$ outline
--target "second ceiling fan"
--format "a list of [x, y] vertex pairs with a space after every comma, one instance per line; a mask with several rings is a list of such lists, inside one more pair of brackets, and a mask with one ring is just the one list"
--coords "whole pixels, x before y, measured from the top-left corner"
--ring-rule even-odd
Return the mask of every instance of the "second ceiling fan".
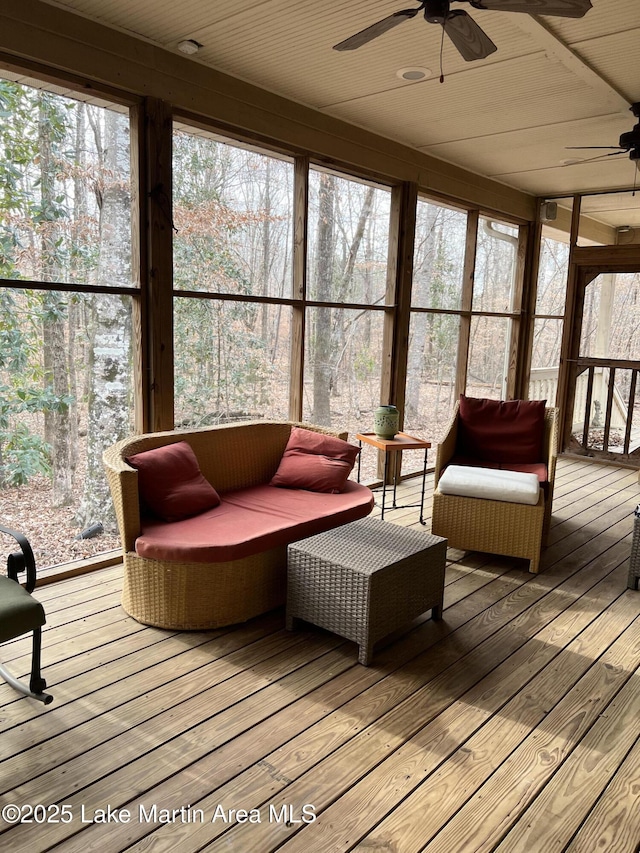
[[333, 46], [336, 51], [354, 50], [380, 36], [406, 20], [416, 17], [423, 10], [426, 22], [440, 25], [465, 60], [472, 61], [485, 58], [498, 49], [496, 45], [467, 12], [461, 9], [450, 9], [452, 3], [467, 3], [474, 9], [535, 14], [575, 18], [583, 17], [592, 6], [590, 0], [424, 0], [418, 8], [398, 11]]

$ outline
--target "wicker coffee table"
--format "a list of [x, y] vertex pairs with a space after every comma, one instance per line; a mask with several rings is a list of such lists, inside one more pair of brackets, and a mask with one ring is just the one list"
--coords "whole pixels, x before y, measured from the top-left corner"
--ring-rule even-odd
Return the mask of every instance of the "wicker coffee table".
[[376, 519], [366, 518], [294, 543], [288, 547], [288, 576], [286, 626], [292, 631], [295, 618], [302, 619], [355, 642], [360, 646], [359, 663], [366, 665], [370, 662], [374, 644], [431, 608], [433, 619], [441, 619], [442, 613], [447, 540], [418, 530], [407, 529]]

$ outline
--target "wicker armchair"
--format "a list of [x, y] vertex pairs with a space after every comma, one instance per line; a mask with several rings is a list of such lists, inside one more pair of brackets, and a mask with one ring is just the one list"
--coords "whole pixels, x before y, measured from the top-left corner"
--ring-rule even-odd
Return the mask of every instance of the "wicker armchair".
[[438, 490], [438, 483], [443, 471], [456, 453], [459, 418], [458, 403], [444, 440], [438, 445], [435, 472], [435, 489], [433, 498], [432, 533], [447, 538], [449, 547], [523, 558], [530, 560], [530, 572], [537, 573], [539, 569], [541, 549], [546, 542], [550, 525], [557, 453], [557, 408], [546, 408], [545, 415], [543, 449], [543, 460], [547, 465], [548, 481], [540, 491], [538, 504], [531, 505], [455, 495], [443, 494]]

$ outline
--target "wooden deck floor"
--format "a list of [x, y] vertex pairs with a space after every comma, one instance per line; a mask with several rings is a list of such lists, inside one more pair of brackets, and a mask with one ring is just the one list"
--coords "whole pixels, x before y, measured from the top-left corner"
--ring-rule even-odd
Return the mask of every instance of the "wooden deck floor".
[[[371, 668], [358, 666], [356, 645], [319, 630], [286, 633], [281, 611], [239, 627], [206, 633], [176, 633], [144, 627], [126, 616], [119, 606], [120, 570], [115, 568], [41, 588], [49, 622], [44, 639], [44, 670], [56, 702], [46, 709], [0, 685], [0, 809], [0, 849], [13, 853], [47, 851], [220, 851], [296, 853], [458, 851], [621, 853], [637, 850], [640, 840], [640, 618], [640, 594], [626, 589], [633, 509], [640, 499], [636, 472], [563, 459], [559, 464], [552, 533], [540, 576], [530, 576], [523, 561], [450, 551], [443, 622], [425, 619], [378, 653]], [[27, 640], [5, 645], [4, 658], [18, 673], [28, 670]], [[387, 516], [397, 523], [416, 523], [416, 509]], [[10, 825], [12, 803], [21, 808], [25, 823]], [[245, 808], [246, 823], [230, 812]]]

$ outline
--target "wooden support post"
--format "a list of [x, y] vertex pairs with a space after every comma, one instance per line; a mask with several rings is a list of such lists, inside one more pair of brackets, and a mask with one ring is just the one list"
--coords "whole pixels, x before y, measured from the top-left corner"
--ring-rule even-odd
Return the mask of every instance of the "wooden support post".
[[462, 314], [460, 318], [460, 323], [456, 369], [455, 396], [457, 400], [466, 389], [467, 371], [470, 337], [471, 313], [473, 298], [479, 216], [479, 210], [470, 210], [467, 215], [467, 224], [461, 304]]
[[[406, 182], [394, 187], [392, 193], [386, 302], [389, 308], [385, 313], [383, 335], [383, 368], [381, 382], [381, 405], [394, 404], [400, 411], [400, 430], [403, 429], [407, 370], [411, 297], [417, 202], [417, 184]], [[396, 467], [400, 468], [402, 454], [398, 452], [393, 455], [387, 467], [387, 476], [390, 482], [395, 475]], [[378, 474], [382, 476], [382, 460], [379, 454]]]
[[145, 321], [149, 398], [148, 428], [153, 431], [172, 429], [174, 424], [173, 267], [172, 242], [172, 115], [169, 103], [155, 98], [146, 98], [144, 102], [144, 171], [139, 172], [140, 197], [146, 199], [146, 204], [142, 206], [146, 213], [147, 257], [145, 281], [141, 283], [145, 292], [142, 303], [145, 308]]
[[143, 433], [150, 430], [150, 418], [151, 398], [148, 337], [148, 268], [147, 243], [145, 234], [147, 213], [146, 206], [142, 201], [146, 196], [146, 149], [145, 116], [142, 104], [138, 104], [130, 109], [131, 215], [131, 245], [132, 285], [139, 287], [139, 294], [133, 299], [132, 314], [134, 409], [134, 427], [136, 432]]
[[515, 379], [514, 396], [521, 399], [529, 399], [529, 380], [532, 363], [532, 357], [535, 329], [535, 320], [542, 235], [542, 224], [539, 218], [540, 198], [537, 207], [538, 212], [535, 223], [530, 226], [520, 228], [519, 241], [519, 255], [523, 252], [523, 287], [521, 309], [521, 316]]
[[519, 225], [511, 306], [511, 310], [519, 316], [510, 321], [510, 332], [508, 338], [508, 366], [506, 386], [506, 399], [521, 399], [527, 382], [520, 363], [524, 354], [522, 349], [524, 341], [527, 337], [526, 330], [529, 313], [524, 304], [525, 296], [525, 279], [530, 229], [528, 225]]
[[[570, 240], [569, 264], [559, 371], [556, 404], [559, 409], [559, 450], [565, 450], [569, 446], [572, 426], [576, 371], [572, 359], [577, 358], [578, 353], [584, 295], [584, 286], [581, 286], [579, 272], [574, 256], [579, 234], [581, 202], [581, 195], [574, 195], [573, 200]], [[578, 322], [577, 312], [580, 316]]]
[[[308, 214], [309, 182], [309, 161], [307, 157], [297, 157], [295, 162], [294, 179], [293, 261], [293, 298], [302, 301], [306, 298], [307, 278]], [[289, 415], [291, 420], [300, 421], [303, 415], [303, 404], [305, 347], [305, 330], [306, 318], [304, 304], [299, 304], [292, 307], [290, 366]]]
[[632, 368], [627, 413], [625, 432], [623, 452], [625, 455], [629, 453], [634, 408], [635, 404], [636, 390], [638, 370]]

